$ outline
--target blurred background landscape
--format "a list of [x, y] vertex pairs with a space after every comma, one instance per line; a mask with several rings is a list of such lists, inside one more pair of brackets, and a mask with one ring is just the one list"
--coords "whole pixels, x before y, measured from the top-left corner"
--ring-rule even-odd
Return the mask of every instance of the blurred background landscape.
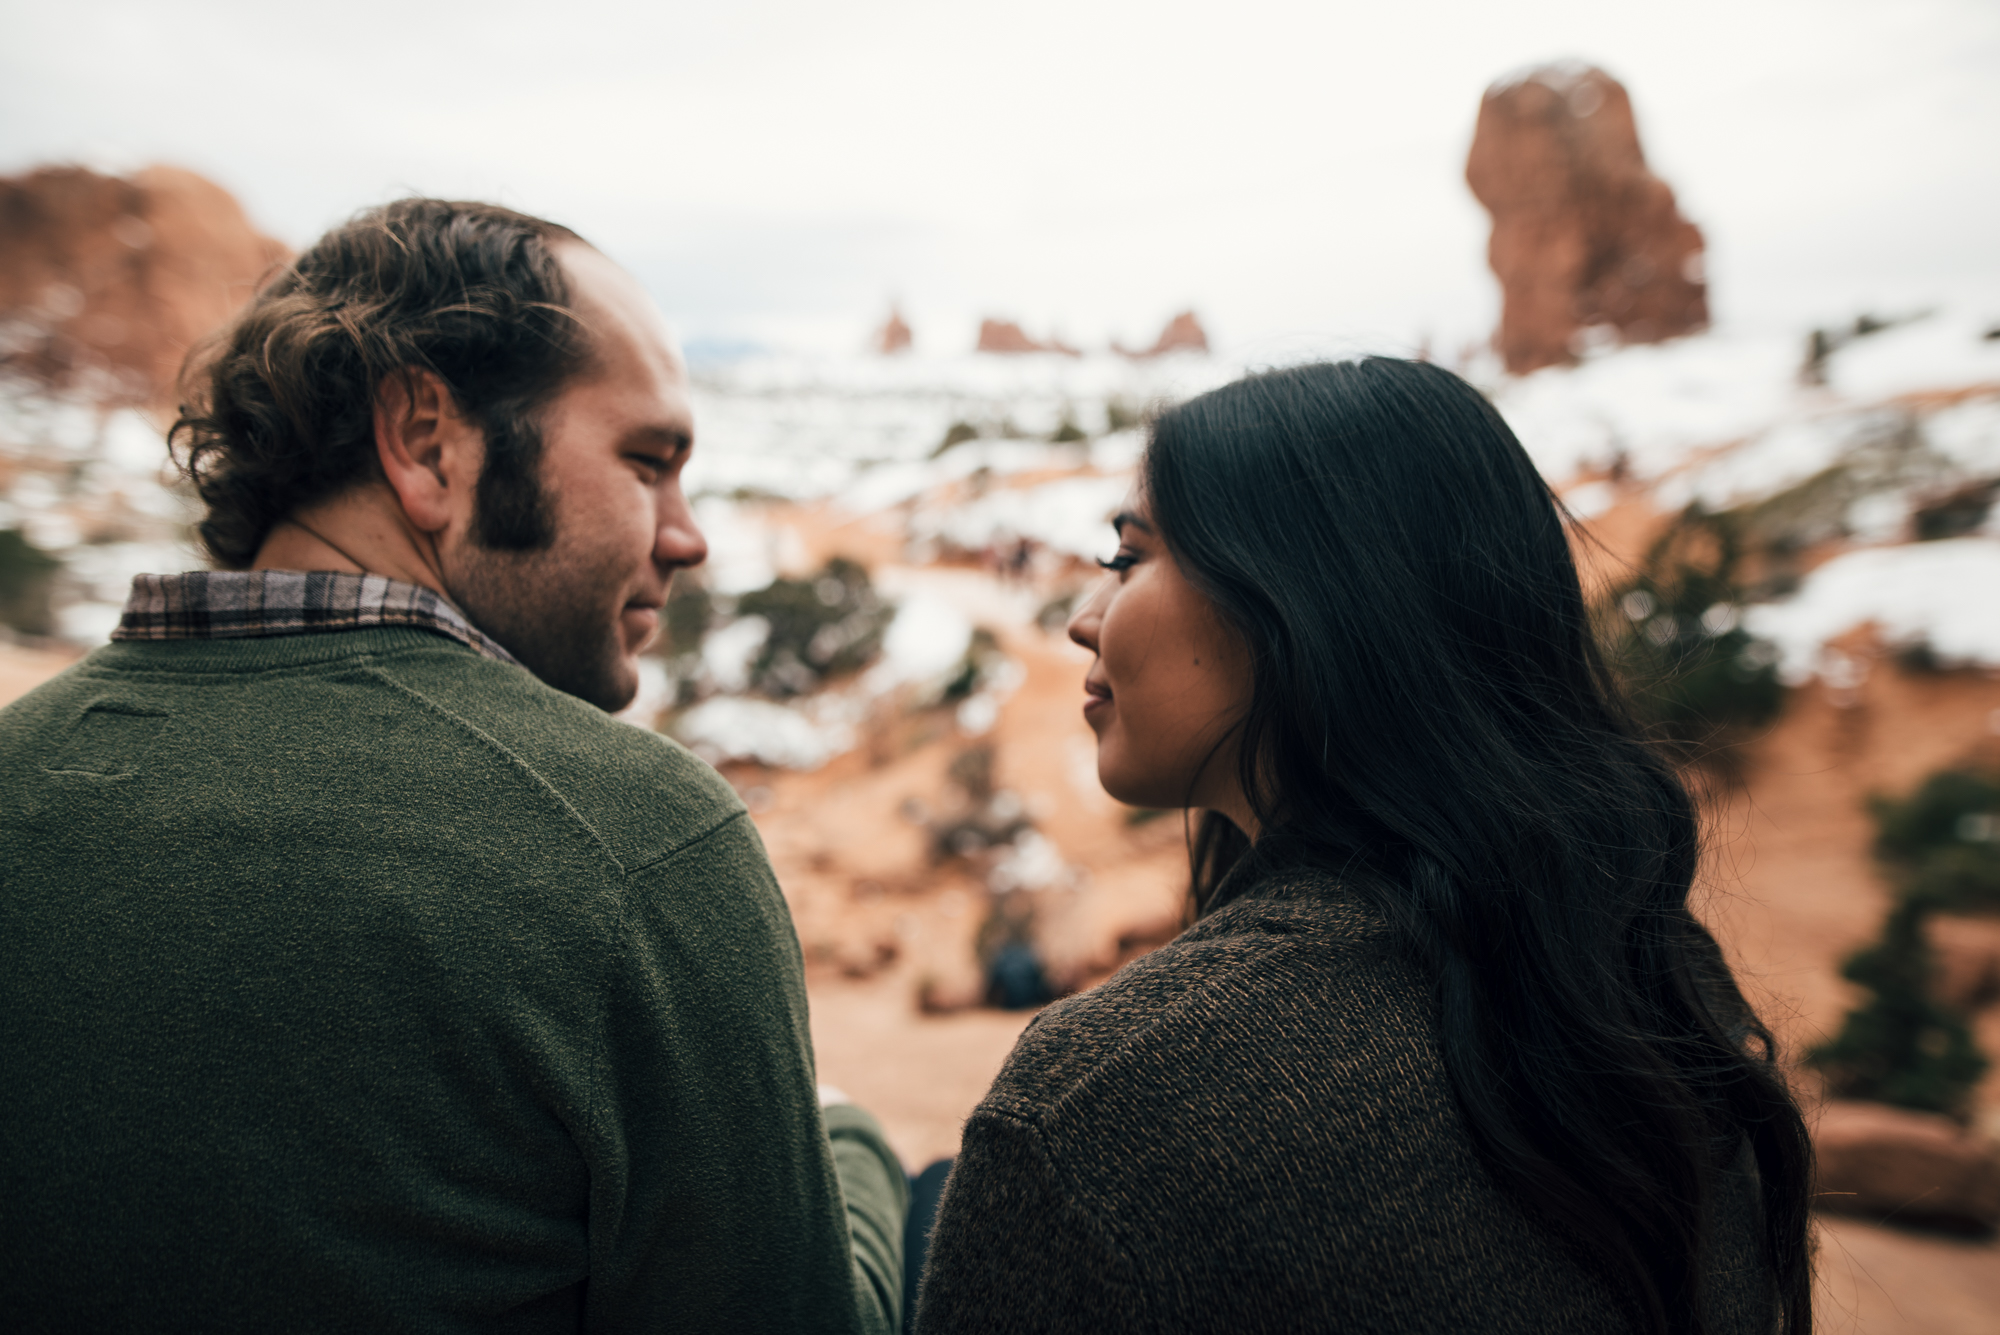
[[13, 699], [106, 639], [133, 573], [196, 568], [189, 499], [164, 450], [180, 359], [298, 248], [358, 207], [412, 192], [493, 199], [570, 224], [645, 281], [682, 335], [694, 379], [699, 448], [686, 478], [713, 555], [677, 592], [628, 722], [671, 733], [724, 770], [764, 831], [805, 947], [821, 1075], [878, 1112], [911, 1168], [954, 1150], [959, 1126], [1038, 1004], [1096, 981], [1180, 928], [1187, 872], [1182, 815], [1122, 807], [1099, 790], [1079, 686], [1088, 658], [1061, 634], [1141, 451], [1146, 412], [1267, 365], [1368, 352], [1427, 357], [1465, 374], [1497, 404], [1578, 521], [1578, 550], [1605, 637], [1645, 720], [1705, 795], [1711, 852], [1698, 895], [1813, 1105], [1823, 1165], [1822, 1325], [1826, 1330], [1992, 1332], [2000, 1319], [2000, 243], [2000, 11], [1983, 2], [1448, 6], [1392, 15], [1342, 6], [1019, 5], [983, 16], [912, 4], [345, 7], [335, 16], [236, 4], [3, 3], [0, 59], [0, 700]]

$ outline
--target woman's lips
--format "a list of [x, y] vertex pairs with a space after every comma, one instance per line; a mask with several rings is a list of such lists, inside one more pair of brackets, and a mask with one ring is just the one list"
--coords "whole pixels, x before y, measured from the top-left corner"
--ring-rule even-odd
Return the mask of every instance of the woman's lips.
[[1109, 708], [1112, 703], [1112, 693], [1108, 686], [1087, 679], [1083, 685], [1088, 698], [1083, 706], [1083, 712], [1086, 718]]

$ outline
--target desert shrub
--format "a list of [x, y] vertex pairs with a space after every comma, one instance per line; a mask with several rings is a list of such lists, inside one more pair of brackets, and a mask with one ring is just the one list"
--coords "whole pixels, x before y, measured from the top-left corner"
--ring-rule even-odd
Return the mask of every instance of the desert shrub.
[[965, 650], [940, 694], [941, 703], [954, 703], [966, 699], [992, 680], [1008, 661], [996, 635], [991, 629], [982, 626], [974, 628]]
[[1075, 609], [1081, 590], [1072, 589], [1055, 596], [1044, 602], [1035, 613], [1035, 623], [1045, 633], [1058, 634], [1064, 631]]
[[1088, 441], [1088, 433], [1081, 429], [1069, 414], [1065, 413], [1050, 438], [1052, 443], [1074, 443]]
[[958, 445], [978, 439], [980, 434], [977, 428], [971, 424], [961, 420], [951, 423], [939, 445], [934, 448], [930, 457], [934, 459]]
[[1991, 512], [2000, 484], [1989, 480], [1966, 486], [1918, 507], [1912, 512], [1912, 527], [1918, 541], [1934, 541], [1964, 536], [1980, 529]]
[[37, 548], [20, 529], [0, 530], [0, 622], [18, 631], [33, 635], [50, 635], [55, 628], [52, 600], [55, 576], [61, 561]]
[[1617, 666], [1637, 716], [1657, 740], [1689, 757], [1707, 755], [1742, 731], [1772, 719], [1782, 706], [1784, 693], [1775, 671], [1775, 655], [1739, 625], [1744, 592], [1738, 581], [1742, 550], [1733, 518], [1691, 507], [1653, 545], [1635, 577], [1613, 591], [1600, 618], [1610, 658]]
[[895, 609], [876, 594], [866, 569], [850, 559], [835, 557], [813, 578], [780, 580], [738, 599], [738, 615], [764, 617], [771, 630], [749, 671], [753, 688], [775, 699], [796, 696], [817, 688], [825, 678], [843, 675], [866, 665], [876, 656]]
[[676, 657], [698, 653], [715, 616], [714, 599], [706, 584], [689, 572], [675, 575], [663, 613], [664, 630], [662, 652]]
[[996, 754], [992, 744], [981, 743], [967, 747], [954, 757], [947, 769], [947, 777], [961, 788], [973, 803], [985, 803], [995, 794], [994, 771]]
[[1894, 662], [1904, 671], [1913, 675], [1934, 675], [1944, 673], [1950, 669], [1949, 663], [1940, 657], [1933, 646], [1927, 640], [1919, 639], [1903, 643], [1895, 647], [1891, 655]]
[[1848, 325], [1813, 329], [1808, 336], [1805, 356], [1800, 372], [1800, 380], [1807, 385], [1822, 385], [1826, 383], [1826, 365], [1832, 354], [1854, 340], [1893, 328], [1922, 316], [1883, 317], [1864, 312]]

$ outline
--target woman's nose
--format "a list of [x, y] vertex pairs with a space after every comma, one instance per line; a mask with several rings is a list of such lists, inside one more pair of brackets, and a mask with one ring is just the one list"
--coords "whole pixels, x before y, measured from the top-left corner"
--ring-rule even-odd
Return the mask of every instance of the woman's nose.
[[1113, 586], [1111, 580], [1105, 579], [1072, 615], [1066, 627], [1066, 632], [1070, 640], [1094, 654], [1098, 653], [1098, 641], [1105, 603]]

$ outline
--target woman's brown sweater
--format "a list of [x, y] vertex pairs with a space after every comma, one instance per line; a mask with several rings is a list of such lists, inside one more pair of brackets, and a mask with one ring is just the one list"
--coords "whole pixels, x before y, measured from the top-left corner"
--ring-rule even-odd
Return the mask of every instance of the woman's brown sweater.
[[[1097, 988], [1051, 1006], [1029, 1027], [969, 1124], [941, 1205], [919, 1298], [919, 1332], [1313, 1331], [1580, 1334], [1635, 1330], [1630, 1310], [1596, 1269], [1496, 1183], [1475, 1151], [1442, 1065], [1432, 991], [1366, 901], [1319, 875], [1268, 878]], [[1776, 1321], [1773, 1282], [1760, 1257], [1755, 1180], [1748, 1168], [1722, 1173], [1706, 1304], [1710, 1335], [1768, 1335]]]

